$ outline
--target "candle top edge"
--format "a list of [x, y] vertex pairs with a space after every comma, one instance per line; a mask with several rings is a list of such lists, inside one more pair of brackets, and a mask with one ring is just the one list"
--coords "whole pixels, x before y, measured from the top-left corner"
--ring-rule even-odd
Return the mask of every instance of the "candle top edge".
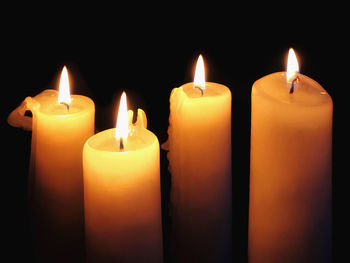
[[326, 104], [332, 103], [332, 99], [325, 89], [315, 80], [307, 76], [302, 74], [298, 74], [298, 80], [299, 78], [298, 86], [292, 94], [291, 94], [287, 84], [286, 77], [286, 72], [276, 72], [265, 76], [257, 80], [253, 83], [252, 92], [252, 96], [258, 95], [266, 99], [273, 100], [286, 104], [305, 106], [320, 106]]
[[65, 104], [58, 104], [58, 94], [57, 90], [47, 89], [33, 98], [35, 100], [38, 102], [37, 106], [33, 110], [38, 112], [38, 113], [50, 116], [61, 117], [72, 117], [76, 115], [80, 115], [94, 111], [95, 107], [92, 99], [88, 97], [83, 95], [73, 94], [71, 96], [71, 102], [68, 106]]
[[159, 146], [158, 140], [155, 134], [144, 128], [136, 127], [133, 135], [129, 136], [124, 142], [124, 149], [122, 150], [119, 148], [120, 144], [120, 139], [115, 138], [115, 128], [111, 128], [100, 132], [90, 137], [86, 142], [84, 147], [96, 152], [104, 153], [117, 154], [125, 154], [129, 153], [143, 150], [153, 146], [156, 142]]
[[191, 99], [206, 99], [223, 96], [227, 96], [227, 95], [231, 96], [231, 92], [229, 88], [225, 85], [213, 82], [205, 82], [205, 89], [202, 90], [203, 94], [202, 93], [199, 88], [196, 88], [194, 82], [190, 82], [184, 84], [179, 87], [183, 90], [187, 97]]

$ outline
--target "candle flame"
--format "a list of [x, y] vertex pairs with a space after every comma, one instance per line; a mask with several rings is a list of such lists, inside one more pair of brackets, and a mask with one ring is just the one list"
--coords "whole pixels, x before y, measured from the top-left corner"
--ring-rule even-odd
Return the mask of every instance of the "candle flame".
[[205, 75], [204, 62], [202, 56], [203, 55], [199, 55], [196, 66], [194, 81], [194, 85], [197, 87], [198, 87], [203, 90], [204, 88], [205, 90]]
[[125, 141], [128, 136], [128, 116], [127, 107], [126, 96], [125, 92], [123, 92], [121, 97], [119, 107], [116, 125], [116, 128], [115, 137], [119, 139], [122, 138], [123, 138]]
[[294, 51], [291, 47], [289, 50], [287, 65], [287, 71], [286, 78], [288, 83], [290, 83], [296, 78], [298, 73], [299, 73], [299, 69], [298, 62]]
[[64, 103], [69, 105], [71, 102], [71, 98], [69, 88], [69, 83], [68, 72], [66, 66], [64, 66], [62, 71], [60, 80], [58, 98], [58, 103]]

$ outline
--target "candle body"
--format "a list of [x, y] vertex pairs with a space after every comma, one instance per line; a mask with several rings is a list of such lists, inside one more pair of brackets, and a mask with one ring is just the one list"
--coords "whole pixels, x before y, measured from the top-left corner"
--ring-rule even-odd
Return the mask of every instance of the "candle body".
[[110, 129], [99, 133], [90, 138], [85, 144], [83, 157], [84, 173], [85, 219], [87, 256], [88, 262], [162, 262], [162, 239], [161, 216], [159, 155], [159, 144], [155, 135], [146, 129], [136, 126], [135, 131], [124, 143], [124, 151], [119, 151], [119, 141], [114, 137], [116, 129]]
[[262, 262], [331, 262], [331, 173], [332, 151], [332, 99], [318, 83], [300, 73], [299, 87], [291, 95], [286, 87], [286, 77], [284, 72], [267, 75], [255, 82], [252, 89], [251, 120], [251, 162], [250, 185], [249, 226], [249, 262], [253, 263]]
[[231, 171], [231, 94], [228, 88], [219, 84], [207, 82], [203, 97], [198, 89], [193, 89], [193, 83], [186, 84], [179, 88], [173, 89], [170, 99], [170, 113], [168, 134], [169, 138], [167, 144], [169, 164], [169, 169], [171, 173], [171, 216], [172, 220], [171, 245], [173, 262], [231, 262], [231, 245], [232, 241], [231, 224], [232, 211], [231, 204], [232, 200]]
[[33, 112], [31, 161], [33, 165], [33, 187], [32, 191], [37, 247], [37, 256], [39, 261], [46, 262], [79, 262], [83, 260], [84, 254], [83, 188], [82, 153], [84, 143], [94, 132], [94, 104], [92, 100], [84, 96], [72, 95], [72, 101], [69, 111], [65, 105], [59, 105], [57, 101], [58, 92], [54, 90], [46, 90], [28, 102], [28, 108]]

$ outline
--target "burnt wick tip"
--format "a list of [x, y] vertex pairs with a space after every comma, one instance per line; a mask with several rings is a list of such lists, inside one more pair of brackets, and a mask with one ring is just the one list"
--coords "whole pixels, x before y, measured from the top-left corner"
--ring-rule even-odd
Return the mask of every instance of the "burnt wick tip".
[[124, 146], [123, 139], [121, 136], [120, 141], [120, 147], [119, 147], [121, 151], [124, 151]]
[[62, 102], [59, 103], [62, 104], [66, 106], [68, 111], [69, 111], [70, 107], [68, 103]]
[[299, 78], [297, 77], [294, 79], [293, 80], [291, 84], [291, 87], [289, 93], [292, 94], [293, 93], [295, 88], [295, 84], [299, 82]]
[[199, 86], [197, 85], [194, 85], [194, 88], [199, 89], [201, 93], [201, 95], [202, 97], [204, 93], [204, 89], [203, 89]]

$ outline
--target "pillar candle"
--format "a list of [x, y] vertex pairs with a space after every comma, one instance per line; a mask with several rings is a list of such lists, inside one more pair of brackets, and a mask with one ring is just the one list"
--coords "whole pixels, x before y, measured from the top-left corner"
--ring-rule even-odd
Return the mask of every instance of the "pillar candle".
[[[72, 95], [62, 99], [60, 96], [65, 89], [69, 92], [68, 70], [64, 69], [61, 76], [60, 94], [56, 90], [50, 89], [44, 91], [33, 98], [29, 97], [9, 116], [9, 123], [15, 126], [32, 129], [31, 160], [30, 186], [33, 200], [32, 206], [34, 218], [37, 258], [39, 262], [81, 262], [84, 256], [83, 237], [84, 232], [83, 217], [83, 191], [82, 152], [84, 143], [94, 132], [94, 103], [90, 98], [79, 95]], [[32, 121], [23, 114], [28, 110], [32, 111]]]
[[332, 141], [332, 100], [322, 86], [312, 79], [302, 74], [297, 74], [294, 79], [294, 87], [292, 87], [286, 72], [278, 72], [266, 76], [256, 81], [252, 87], [251, 110], [251, 143], [249, 225], [249, 263], [302, 262], [331, 262], [331, 183]]
[[[162, 238], [161, 215], [159, 147], [158, 139], [153, 133], [146, 129], [147, 122], [145, 113], [139, 108], [136, 124], [132, 124], [132, 110], [126, 118], [126, 100], [125, 93], [122, 97], [124, 108], [119, 109], [117, 129], [109, 129], [101, 132], [89, 138], [85, 144], [83, 154], [84, 178], [85, 221], [87, 262], [162, 262]], [[120, 125], [120, 119], [124, 119], [125, 123]], [[124, 114], [120, 115], [122, 110]]]
[[201, 55], [198, 61], [194, 83], [188, 83], [172, 90], [170, 98], [170, 112], [168, 133], [169, 137], [167, 142], [163, 147], [168, 150], [169, 169], [171, 174], [171, 219], [172, 225], [170, 241], [172, 262], [231, 262], [231, 242], [232, 237], [231, 226], [231, 194], [232, 190], [231, 181], [231, 92], [226, 86], [211, 82], [204, 82], [204, 67]]

